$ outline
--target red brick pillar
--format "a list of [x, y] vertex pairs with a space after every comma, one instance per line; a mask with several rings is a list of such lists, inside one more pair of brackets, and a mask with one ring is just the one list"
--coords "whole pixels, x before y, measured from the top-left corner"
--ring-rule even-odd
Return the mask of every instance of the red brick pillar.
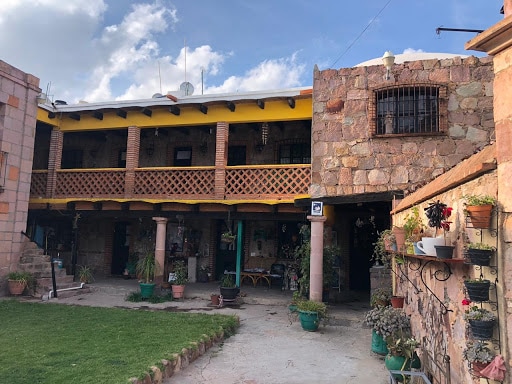
[[158, 266], [156, 270], [154, 279], [155, 283], [159, 284], [163, 282], [164, 278], [163, 274], [165, 269], [165, 250], [166, 230], [166, 226], [168, 219], [164, 217], [153, 217], [153, 219], [157, 224], [156, 232], [155, 251], [155, 261], [159, 267]]
[[307, 216], [307, 218], [311, 223], [311, 242], [310, 271], [310, 288], [309, 299], [313, 301], [322, 302], [323, 284], [323, 250], [324, 244], [323, 235], [324, 223], [326, 220], [326, 216]]
[[226, 122], [218, 122], [216, 132], [216, 145], [215, 168], [215, 181], [214, 192], [215, 198], [220, 199], [224, 199], [225, 193], [225, 183], [228, 148], [229, 128], [229, 124]]
[[128, 198], [133, 197], [133, 194], [135, 185], [135, 169], [138, 168], [139, 161], [140, 139], [140, 128], [136, 126], [128, 126], [127, 145], [126, 162], [125, 185], [125, 197]]
[[512, 0], [504, 0], [504, 17], [508, 17], [508, 16], [512, 15]]
[[58, 128], [54, 126], [51, 134], [50, 143], [48, 165], [48, 170], [46, 192], [46, 196], [50, 198], [54, 197], [55, 193], [57, 178], [57, 170], [61, 169], [61, 165], [63, 144], [63, 132], [58, 129]]

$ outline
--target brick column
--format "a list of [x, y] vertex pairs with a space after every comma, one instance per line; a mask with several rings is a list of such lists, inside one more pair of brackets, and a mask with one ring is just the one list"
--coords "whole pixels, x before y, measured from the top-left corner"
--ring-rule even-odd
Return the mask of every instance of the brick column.
[[215, 167], [215, 181], [214, 192], [215, 198], [220, 199], [224, 199], [225, 193], [225, 178], [227, 161], [228, 149], [229, 125], [227, 122], [218, 122], [216, 132], [216, 144]]
[[135, 182], [135, 169], [138, 168], [139, 161], [140, 139], [140, 128], [136, 126], [128, 126], [127, 145], [126, 163], [125, 184], [125, 197], [128, 198], [133, 197], [134, 186]]
[[324, 223], [326, 220], [326, 216], [307, 216], [307, 218], [311, 223], [311, 242], [310, 271], [310, 288], [309, 299], [313, 301], [322, 302], [323, 284], [323, 247], [324, 243], [323, 236]]
[[48, 165], [47, 185], [46, 190], [46, 196], [50, 198], [54, 197], [56, 186], [57, 174], [57, 170], [61, 169], [61, 164], [63, 144], [63, 132], [58, 129], [57, 127], [53, 127], [51, 135], [50, 142]]
[[500, 335], [502, 342], [502, 353], [507, 359], [509, 370], [512, 365], [511, 353], [512, 349], [512, 332], [507, 331], [512, 328], [512, 281], [510, 277], [512, 273], [512, 180], [510, 176], [512, 172], [512, 99], [509, 94], [512, 86], [512, 17], [506, 17], [512, 13], [512, 0], [504, 1], [505, 18], [477, 36], [466, 44], [465, 49], [482, 51], [494, 56], [493, 61], [495, 76], [493, 86], [493, 100], [495, 128], [498, 183], [498, 190], [499, 230], [500, 240], [498, 246], [498, 261], [501, 265], [499, 279], [502, 283], [497, 286], [497, 294], [505, 299], [500, 308]]
[[156, 232], [155, 251], [155, 261], [159, 266], [155, 274], [154, 281], [156, 284], [160, 284], [165, 280], [163, 275], [165, 268], [165, 250], [166, 230], [166, 226], [168, 219], [164, 217], [154, 217], [152, 218], [157, 224]]

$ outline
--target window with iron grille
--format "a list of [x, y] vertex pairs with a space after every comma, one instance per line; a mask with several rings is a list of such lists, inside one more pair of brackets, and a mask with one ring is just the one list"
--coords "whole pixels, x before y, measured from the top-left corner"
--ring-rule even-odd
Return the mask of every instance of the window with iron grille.
[[413, 86], [402, 86], [384, 89], [375, 91], [375, 126], [377, 135], [394, 134], [415, 134], [436, 133], [440, 132], [440, 103], [442, 90], [439, 86], [425, 85], [417, 85]]
[[311, 147], [310, 143], [306, 142], [302, 142], [298, 143], [294, 143], [284, 144], [279, 145], [279, 156], [278, 160], [280, 164], [309, 164], [311, 161]]

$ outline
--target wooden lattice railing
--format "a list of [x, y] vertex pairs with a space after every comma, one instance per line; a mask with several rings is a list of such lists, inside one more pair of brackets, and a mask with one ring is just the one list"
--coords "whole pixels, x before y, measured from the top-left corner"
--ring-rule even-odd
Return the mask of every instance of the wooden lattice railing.
[[163, 197], [170, 198], [175, 197], [201, 199], [213, 198], [215, 177], [215, 171], [213, 167], [189, 168], [178, 168], [140, 169], [135, 171], [135, 182], [134, 195], [153, 197]]
[[271, 166], [235, 167], [226, 169], [226, 198], [231, 198], [244, 196], [246, 198], [292, 198], [297, 195], [303, 194], [307, 194], [310, 184], [310, 165], [273, 165]]
[[86, 170], [58, 170], [57, 175], [55, 197], [63, 198], [68, 197], [124, 197], [125, 185], [125, 169], [98, 169], [96, 170], [88, 169]]
[[[131, 197], [161, 199], [215, 199], [215, 167], [165, 167], [136, 169], [134, 181], [133, 194], [126, 190], [126, 169], [90, 169], [58, 170], [54, 198], [94, 198], [98, 197], [121, 198]], [[225, 178], [225, 194], [219, 198], [226, 199], [291, 199], [298, 195], [307, 194], [310, 184], [310, 165], [261, 165], [259, 166], [240, 166], [227, 168]], [[48, 171], [33, 171], [31, 186], [31, 197], [51, 197], [46, 195]]]
[[44, 197], [46, 194], [48, 171], [46, 170], [33, 170], [31, 178], [30, 193], [31, 197]]

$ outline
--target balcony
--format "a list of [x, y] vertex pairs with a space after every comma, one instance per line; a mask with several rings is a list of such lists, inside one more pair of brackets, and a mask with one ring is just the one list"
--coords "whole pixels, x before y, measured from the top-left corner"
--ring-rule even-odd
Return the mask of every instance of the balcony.
[[95, 169], [66, 169], [57, 171], [54, 192], [48, 193], [48, 170], [35, 170], [32, 176], [30, 196], [33, 199], [102, 199], [165, 200], [171, 201], [188, 200], [250, 201], [259, 200], [278, 200], [291, 202], [296, 196], [308, 194], [311, 173], [309, 164], [236, 166], [224, 168], [206, 167], [169, 167], [139, 168], [131, 172], [124, 169], [113, 168]]

